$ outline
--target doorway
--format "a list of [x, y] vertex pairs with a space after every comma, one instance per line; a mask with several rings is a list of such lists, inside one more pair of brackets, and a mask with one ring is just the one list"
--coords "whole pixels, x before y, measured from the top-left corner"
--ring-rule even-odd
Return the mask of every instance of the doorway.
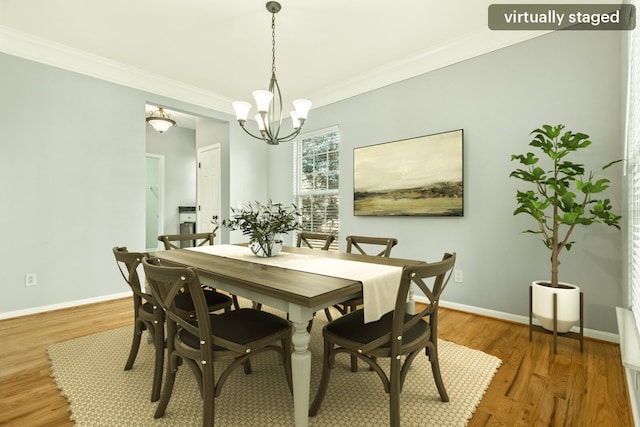
[[[196, 228], [198, 232], [209, 232], [217, 227], [211, 222], [215, 218], [217, 221], [220, 217], [220, 196], [221, 190], [220, 167], [220, 143], [201, 148], [197, 150], [197, 160], [198, 164], [197, 177], [197, 221]], [[215, 243], [219, 243], [219, 233], [216, 232]]]
[[153, 251], [159, 249], [159, 242], [157, 239], [158, 235], [164, 234], [164, 156], [146, 153], [146, 187], [145, 191], [146, 223], [146, 231], [145, 246], [146, 250]]

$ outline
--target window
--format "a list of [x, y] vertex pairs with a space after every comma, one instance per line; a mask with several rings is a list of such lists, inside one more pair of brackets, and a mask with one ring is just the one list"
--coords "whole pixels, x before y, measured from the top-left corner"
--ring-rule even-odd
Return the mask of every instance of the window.
[[293, 145], [294, 149], [294, 203], [301, 209], [302, 217], [302, 231], [308, 232], [331, 233], [336, 237], [331, 249], [338, 249], [339, 215], [339, 141], [340, 137], [337, 127], [327, 129], [301, 136]]
[[640, 329], [640, 34], [636, 31], [629, 31], [629, 49], [628, 54], [629, 66], [627, 116], [627, 167], [629, 195], [628, 212], [629, 240], [629, 295], [630, 303], [639, 331]]

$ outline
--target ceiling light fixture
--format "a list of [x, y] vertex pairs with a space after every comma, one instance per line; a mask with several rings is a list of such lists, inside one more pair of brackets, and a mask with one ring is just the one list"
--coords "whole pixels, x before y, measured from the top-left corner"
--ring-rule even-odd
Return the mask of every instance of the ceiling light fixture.
[[[151, 125], [161, 134], [171, 127], [176, 127], [176, 122], [171, 119], [170, 115], [163, 110], [163, 108], [159, 108], [152, 112], [147, 116], [146, 121]], [[160, 115], [156, 115], [157, 112]]]
[[279, 135], [282, 122], [282, 97], [276, 77], [275, 54], [275, 14], [281, 10], [281, 5], [274, 1], [268, 1], [266, 5], [267, 11], [272, 14], [272, 63], [271, 78], [268, 90], [257, 90], [252, 93], [255, 100], [258, 112], [255, 116], [261, 136], [254, 135], [244, 127], [251, 107], [250, 103], [242, 101], [236, 101], [232, 103], [239, 124], [246, 133], [271, 145], [277, 145], [281, 142], [287, 142], [293, 140], [299, 133], [308, 115], [312, 102], [305, 99], [297, 99], [293, 101], [294, 111], [290, 112], [293, 126], [293, 132], [286, 136], [280, 137]]

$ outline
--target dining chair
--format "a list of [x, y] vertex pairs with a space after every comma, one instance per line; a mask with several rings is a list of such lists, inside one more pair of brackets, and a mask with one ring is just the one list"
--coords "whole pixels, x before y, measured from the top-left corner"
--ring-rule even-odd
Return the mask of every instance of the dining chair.
[[[360, 255], [364, 255], [384, 257], [390, 257], [391, 251], [398, 243], [397, 238], [362, 236], [357, 236], [351, 235], [346, 237], [347, 244], [346, 249], [346, 253], [355, 253]], [[355, 311], [360, 306], [364, 303], [362, 295], [344, 301], [332, 306], [342, 315]], [[351, 357], [351, 368], [352, 372], [357, 372], [357, 358]], [[333, 320], [329, 315], [328, 317], [329, 322]]]
[[142, 288], [138, 270], [145, 253], [135, 252], [129, 252], [126, 247], [114, 247], [113, 252], [120, 272], [133, 293], [134, 317], [134, 323], [133, 340], [127, 361], [124, 370], [132, 369], [139, 350], [142, 333], [146, 330], [152, 335], [155, 352], [155, 358], [151, 401], [156, 402], [160, 396], [164, 358], [164, 311], [158, 307], [152, 295]]
[[297, 234], [297, 247], [307, 247], [312, 249], [316, 249], [329, 250], [330, 247], [335, 238], [334, 234], [323, 233], [301, 232]]
[[[216, 235], [214, 230], [211, 232], [183, 234], [165, 235], [159, 235], [157, 239], [164, 244], [165, 250], [181, 249], [183, 244], [187, 243], [188, 247], [200, 247], [214, 244], [214, 240]], [[240, 308], [239, 302], [236, 295], [231, 295], [231, 301], [236, 309]], [[226, 304], [227, 297], [226, 295], [218, 292], [219, 297], [217, 297], [222, 304], [223, 300]]]
[[185, 247], [197, 247], [214, 244], [215, 232], [208, 232], [206, 233], [176, 234], [171, 235], [169, 234], [158, 236], [158, 240], [162, 242], [166, 250], [177, 249]]
[[[219, 397], [226, 380], [238, 366], [244, 365], [246, 374], [250, 373], [249, 358], [266, 351], [276, 351], [282, 357], [287, 385], [292, 392], [291, 362], [292, 336], [292, 327], [290, 322], [276, 315], [250, 308], [243, 308], [218, 314], [211, 314], [207, 308], [197, 271], [191, 267], [177, 267], [165, 265], [159, 258], [145, 257], [142, 261], [147, 280], [157, 301], [166, 312], [167, 344], [167, 365], [165, 383], [154, 417], [159, 418], [164, 416], [173, 390], [176, 374], [181, 363], [188, 365], [196, 376], [203, 402], [203, 426], [207, 427], [214, 426], [215, 412], [215, 398]], [[183, 317], [176, 310], [176, 297], [182, 288], [187, 288], [195, 309], [195, 319], [190, 320]], [[214, 371], [218, 361], [231, 361], [219, 375]]]
[[380, 237], [356, 236], [352, 235], [346, 237], [347, 244], [346, 248], [346, 252], [351, 253], [359, 253], [363, 255], [373, 255], [383, 257], [389, 257], [393, 247], [397, 245], [398, 240], [394, 238]]
[[[398, 241], [396, 238], [378, 237], [354, 236], [346, 236], [347, 243], [346, 250], [347, 253], [354, 253], [364, 255], [373, 255], [381, 257], [389, 257], [391, 253], [392, 248], [397, 245]], [[363, 303], [362, 297], [356, 297], [342, 302], [333, 306], [343, 315], [356, 310], [357, 307]], [[331, 317], [329, 321], [333, 320]]]
[[[297, 240], [296, 247], [305, 247], [313, 249], [329, 250], [331, 243], [335, 240], [335, 236], [332, 234], [322, 233], [302, 232], [297, 234]], [[328, 307], [323, 310], [328, 319], [332, 318]], [[313, 318], [309, 322], [307, 329], [310, 333], [313, 323]]]
[[[165, 338], [164, 333], [164, 311], [160, 309], [154, 299], [153, 295], [142, 286], [144, 280], [140, 280], [139, 268], [142, 258], [147, 254], [140, 252], [129, 252], [126, 247], [114, 247], [113, 252], [122, 276], [129, 285], [133, 293], [134, 311], [134, 334], [130, 353], [124, 369], [129, 370], [133, 367], [139, 348], [143, 331], [148, 330], [151, 335], [155, 350], [155, 359], [151, 401], [159, 400], [162, 381], [162, 372], [164, 361]], [[232, 303], [229, 297], [204, 287], [203, 291], [209, 312], [222, 310], [229, 311]], [[176, 309], [184, 318], [193, 319], [196, 313], [190, 297], [183, 291], [176, 298]]]
[[[441, 261], [422, 265], [404, 268], [397, 295], [394, 309], [375, 322], [364, 323], [363, 309], [356, 310], [329, 323], [323, 328], [324, 347], [321, 378], [317, 393], [310, 408], [310, 416], [316, 416], [327, 391], [331, 370], [334, 369], [336, 354], [345, 353], [364, 361], [379, 375], [386, 393], [390, 394], [390, 427], [400, 427], [400, 394], [411, 364], [423, 348], [430, 361], [434, 380], [441, 400], [447, 403], [449, 399], [439, 368], [437, 333], [438, 312], [440, 297], [450, 278], [456, 258], [456, 254], [445, 253]], [[412, 286], [417, 286], [429, 300], [424, 309], [414, 314], [407, 313], [407, 298]], [[390, 366], [388, 375], [378, 363], [376, 358], [389, 358]]]

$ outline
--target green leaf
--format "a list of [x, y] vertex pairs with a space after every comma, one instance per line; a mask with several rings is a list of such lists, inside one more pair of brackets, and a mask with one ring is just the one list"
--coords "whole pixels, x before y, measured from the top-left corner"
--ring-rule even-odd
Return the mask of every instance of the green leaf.
[[579, 216], [577, 213], [573, 212], [564, 212], [563, 216], [558, 214], [557, 221], [563, 224], [570, 225], [574, 225]]
[[609, 163], [608, 163], [602, 167], [602, 170], [604, 170], [615, 164], [616, 164], [622, 161], [622, 159], [618, 159], [618, 160], [613, 161]]
[[562, 195], [561, 199], [562, 205], [563, 210], [567, 211], [572, 210], [574, 205], [575, 205], [575, 194], [571, 192], [566, 192]]
[[603, 191], [610, 187], [609, 186], [610, 181], [607, 179], [602, 178], [596, 181], [592, 186], [591, 193], [598, 193]]
[[534, 155], [535, 154], [529, 152], [524, 155], [513, 155], [511, 156], [511, 160], [519, 160], [521, 164], [528, 165], [532, 165], [538, 162], [539, 161], [538, 157]]

